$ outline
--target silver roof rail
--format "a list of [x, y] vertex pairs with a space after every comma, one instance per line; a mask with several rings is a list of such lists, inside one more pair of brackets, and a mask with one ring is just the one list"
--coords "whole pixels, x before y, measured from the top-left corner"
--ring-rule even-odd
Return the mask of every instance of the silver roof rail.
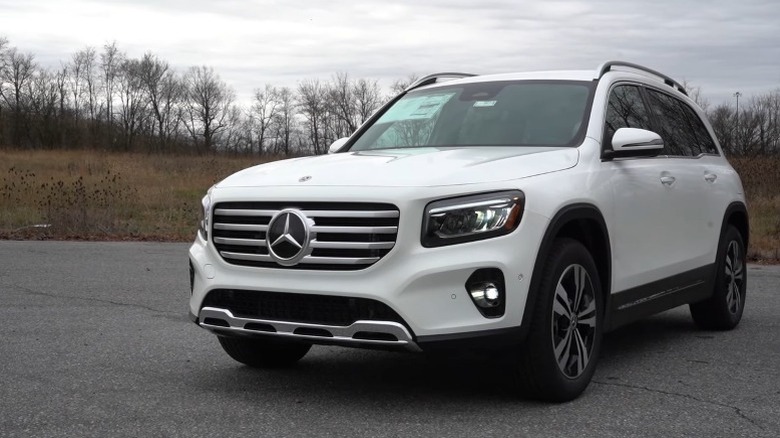
[[642, 71], [661, 78], [665, 84], [677, 89], [682, 93], [687, 96], [687, 93], [684, 87], [678, 82], [666, 75], [650, 68], [638, 64], [622, 61], [616, 61], [607, 61], [601, 64], [597, 69], [598, 73], [597, 79], [599, 79], [614, 67], [624, 67]]
[[476, 76], [475, 74], [466, 73], [450, 72], [441, 72], [422, 77], [413, 83], [403, 91], [407, 92], [425, 85], [429, 85], [435, 83], [440, 79], [447, 78], [457, 79]]

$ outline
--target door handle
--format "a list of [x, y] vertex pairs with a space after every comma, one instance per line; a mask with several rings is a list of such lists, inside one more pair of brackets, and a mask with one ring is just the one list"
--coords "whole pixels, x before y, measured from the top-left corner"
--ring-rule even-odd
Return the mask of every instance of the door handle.
[[667, 186], [672, 186], [676, 180], [675, 177], [671, 176], [663, 176], [659, 178], [662, 183], [663, 184]]
[[711, 173], [705, 173], [704, 178], [706, 181], [710, 183], [714, 183], [715, 182], [717, 178], [717, 174]]

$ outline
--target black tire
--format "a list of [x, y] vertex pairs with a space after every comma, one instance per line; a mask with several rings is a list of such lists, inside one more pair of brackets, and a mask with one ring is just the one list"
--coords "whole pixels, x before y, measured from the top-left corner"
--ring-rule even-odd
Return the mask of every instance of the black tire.
[[218, 336], [219, 342], [226, 353], [235, 360], [251, 367], [260, 368], [281, 368], [291, 366], [304, 357], [311, 348], [311, 344], [292, 342], [283, 342], [263, 339], [261, 338], [247, 338]]
[[[524, 396], [545, 401], [564, 402], [577, 398], [587, 387], [594, 373], [600, 352], [604, 317], [604, 304], [602, 288], [595, 263], [587, 249], [578, 241], [567, 238], [556, 240], [545, 263], [533, 312], [529, 317], [533, 318], [527, 340], [513, 359], [513, 364], [518, 388]], [[578, 289], [582, 298], [579, 304], [575, 303]], [[580, 287], [574, 282], [578, 276]], [[561, 284], [563, 292], [557, 287]], [[565, 300], [568, 307], [562, 305]]]
[[746, 294], [747, 272], [745, 258], [746, 251], [742, 234], [734, 227], [729, 225], [718, 247], [715, 281], [713, 294], [709, 299], [690, 305], [690, 311], [694, 321], [699, 328], [710, 330], [731, 330], [739, 324], [744, 310]]

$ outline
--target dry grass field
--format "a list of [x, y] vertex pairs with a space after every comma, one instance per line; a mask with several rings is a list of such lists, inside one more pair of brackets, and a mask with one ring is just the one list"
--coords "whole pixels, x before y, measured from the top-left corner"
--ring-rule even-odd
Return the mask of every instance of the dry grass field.
[[[213, 157], [131, 154], [112, 154], [89, 151], [29, 151], [1, 150], [0, 158], [0, 237], [8, 239], [166, 240], [186, 241], [194, 237], [200, 198], [212, 184], [235, 171], [261, 162], [254, 158]], [[780, 158], [731, 159], [742, 177], [748, 198], [751, 227], [750, 257], [755, 260], [780, 260]]]
[[194, 235], [201, 198], [212, 184], [237, 170], [260, 163], [257, 159], [243, 158], [132, 154], [110, 154], [91, 151], [13, 151], [3, 150], [0, 156], [0, 237], [14, 238], [109, 240], [190, 240]]

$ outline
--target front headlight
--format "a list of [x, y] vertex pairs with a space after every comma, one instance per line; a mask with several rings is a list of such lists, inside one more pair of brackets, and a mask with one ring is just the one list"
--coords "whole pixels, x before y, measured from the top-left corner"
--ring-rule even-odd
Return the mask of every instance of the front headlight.
[[524, 209], [524, 194], [520, 191], [514, 190], [459, 197], [433, 202], [426, 207], [421, 240], [423, 247], [435, 247], [489, 238], [510, 233], [518, 226]]
[[211, 207], [211, 187], [201, 201], [201, 206], [198, 225], [198, 230], [201, 236], [204, 240], [208, 240], [208, 233], [210, 217]]

